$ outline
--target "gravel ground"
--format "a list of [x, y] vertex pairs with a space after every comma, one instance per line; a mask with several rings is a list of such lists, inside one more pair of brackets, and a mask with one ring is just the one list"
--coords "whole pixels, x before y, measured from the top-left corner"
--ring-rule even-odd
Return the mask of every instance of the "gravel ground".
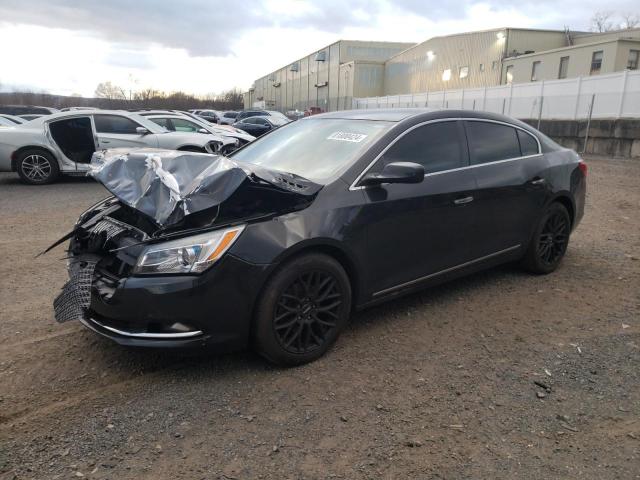
[[359, 313], [328, 356], [308, 366], [286, 370], [271, 367], [252, 353], [215, 356], [126, 350], [92, 334], [78, 324], [55, 324], [51, 303], [66, 279], [61, 249], [42, 257], [33, 257], [70, 229], [80, 212], [106, 194], [102, 187], [82, 178], [39, 188], [20, 185], [14, 175], [0, 174], [0, 251], [0, 479], [90, 478], [95, 479], [380, 479], [539, 478], [627, 479], [640, 477], [640, 162], [591, 158], [586, 216], [573, 236], [563, 266], [551, 276], [529, 276], [514, 266], [501, 267]]

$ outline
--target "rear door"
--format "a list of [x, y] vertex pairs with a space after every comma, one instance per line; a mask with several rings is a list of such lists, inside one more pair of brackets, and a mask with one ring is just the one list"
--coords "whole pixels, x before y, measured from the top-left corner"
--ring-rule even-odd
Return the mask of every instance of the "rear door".
[[134, 121], [124, 116], [108, 114], [99, 114], [94, 116], [94, 120], [99, 149], [104, 149], [126, 147], [139, 148], [148, 146], [155, 147], [159, 146], [154, 134], [139, 134], [135, 129], [142, 126]]
[[478, 187], [474, 201], [478, 215], [476, 233], [471, 241], [476, 256], [480, 257], [518, 246], [524, 247], [528, 241], [529, 235], [542, 208], [548, 191], [544, 172], [546, 165], [537, 139], [527, 131], [505, 123], [482, 120], [465, 120], [465, 127], [469, 148], [470, 160]]
[[93, 130], [90, 116], [76, 116], [68, 118], [64, 118], [46, 123], [46, 127], [54, 142], [63, 156], [62, 160], [66, 167], [65, 171], [70, 167], [79, 170], [87, 170], [93, 154], [96, 149], [96, 141]]
[[428, 123], [409, 130], [393, 143], [369, 172], [380, 172], [385, 164], [399, 161], [419, 163], [424, 166], [426, 175], [423, 182], [416, 184], [387, 184], [363, 189], [366, 201], [364, 212], [368, 225], [368, 264], [371, 269], [369, 274], [374, 297], [398, 290], [407, 284], [417, 283], [426, 276], [437, 275], [449, 268], [457, 266], [474, 258], [468, 243], [472, 235], [475, 215], [473, 199], [475, 184], [473, 173], [468, 167], [468, 157], [463, 127], [460, 121], [451, 120]]

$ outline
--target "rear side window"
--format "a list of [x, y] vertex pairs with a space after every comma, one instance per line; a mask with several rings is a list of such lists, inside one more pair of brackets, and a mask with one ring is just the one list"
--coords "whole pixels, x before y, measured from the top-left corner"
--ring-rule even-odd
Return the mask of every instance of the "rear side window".
[[95, 115], [94, 118], [96, 130], [99, 133], [126, 134], [136, 134], [136, 128], [140, 125], [127, 118], [114, 115]]
[[173, 118], [172, 121], [175, 131], [182, 132], [197, 132], [201, 127], [194, 123], [184, 119]]
[[522, 156], [535, 155], [539, 153], [539, 149], [538, 144], [535, 138], [530, 134], [526, 132], [521, 130], [517, 130], [518, 137]]
[[434, 123], [419, 127], [409, 132], [394, 144], [383, 156], [384, 164], [395, 162], [411, 162], [423, 165], [426, 173], [431, 173], [458, 168], [464, 166], [464, 155], [459, 126], [456, 121]]
[[507, 125], [478, 121], [467, 121], [466, 126], [470, 155], [471, 164], [474, 165], [520, 157], [521, 155], [519, 142], [516, 129]]
[[172, 131], [173, 130], [172, 126], [167, 118], [151, 118], [153, 119], [149, 119], [158, 125], [163, 127], [168, 130]]

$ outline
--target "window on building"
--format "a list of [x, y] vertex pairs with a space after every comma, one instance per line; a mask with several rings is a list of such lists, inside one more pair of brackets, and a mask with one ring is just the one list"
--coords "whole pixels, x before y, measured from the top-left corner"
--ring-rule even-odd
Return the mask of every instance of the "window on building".
[[[459, 125], [456, 121], [446, 121], [423, 126], [409, 132], [399, 140], [384, 154], [383, 159], [384, 164], [395, 162], [411, 162], [423, 165], [426, 173], [430, 173], [462, 167], [465, 161], [464, 157], [463, 142]], [[379, 164], [378, 168], [383, 167]]]
[[508, 65], [506, 68], [506, 83], [510, 84], [513, 83], [513, 70], [514, 66], [512, 65]]
[[541, 61], [535, 61], [532, 63], [531, 78], [531, 82], [536, 81], [540, 79], [540, 73]]
[[485, 70], [485, 65], [482, 63], [480, 63], [479, 66], [479, 70], [480, 72], [484, 72]]
[[603, 57], [603, 51], [595, 51], [592, 55], [592, 59], [590, 71], [590, 75], [596, 74], [600, 73], [602, 65]]
[[451, 77], [451, 70], [449, 69], [447, 69], [443, 71], [442, 78], [443, 81], [449, 81]]
[[497, 61], [493, 61], [492, 64], [492, 71], [496, 71], [498, 67], [498, 63]]
[[567, 78], [568, 68], [569, 62], [569, 58], [570, 57], [566, 56], [560, 58], [558, 77], [559, 79], [563, 79]]
[[462, 79], [468, 77], [469, 73], [469, 67], [467, 66], [463, 66], [459, 68], [459, 78]]
[[630, 70], [634, 70], [638, 69], [640, 57], [640, 50], [630, 50], [629, 52], [627, 66], [626, 68]]
[[473, 165], [521, 157], [521, 151], [516, 129], [506, 125], [495, 123], [479, 121], [466, 121], [466, 128], [472, 166]]

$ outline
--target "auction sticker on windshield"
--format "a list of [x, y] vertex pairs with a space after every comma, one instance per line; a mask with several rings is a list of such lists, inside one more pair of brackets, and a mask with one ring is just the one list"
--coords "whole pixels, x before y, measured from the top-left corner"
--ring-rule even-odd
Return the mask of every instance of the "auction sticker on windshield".
[[344, 132], [334, 132], [326, 139], [335, 140], [353, 142], [358, 143], [368, 136], [365, 134], [354, 133]]

